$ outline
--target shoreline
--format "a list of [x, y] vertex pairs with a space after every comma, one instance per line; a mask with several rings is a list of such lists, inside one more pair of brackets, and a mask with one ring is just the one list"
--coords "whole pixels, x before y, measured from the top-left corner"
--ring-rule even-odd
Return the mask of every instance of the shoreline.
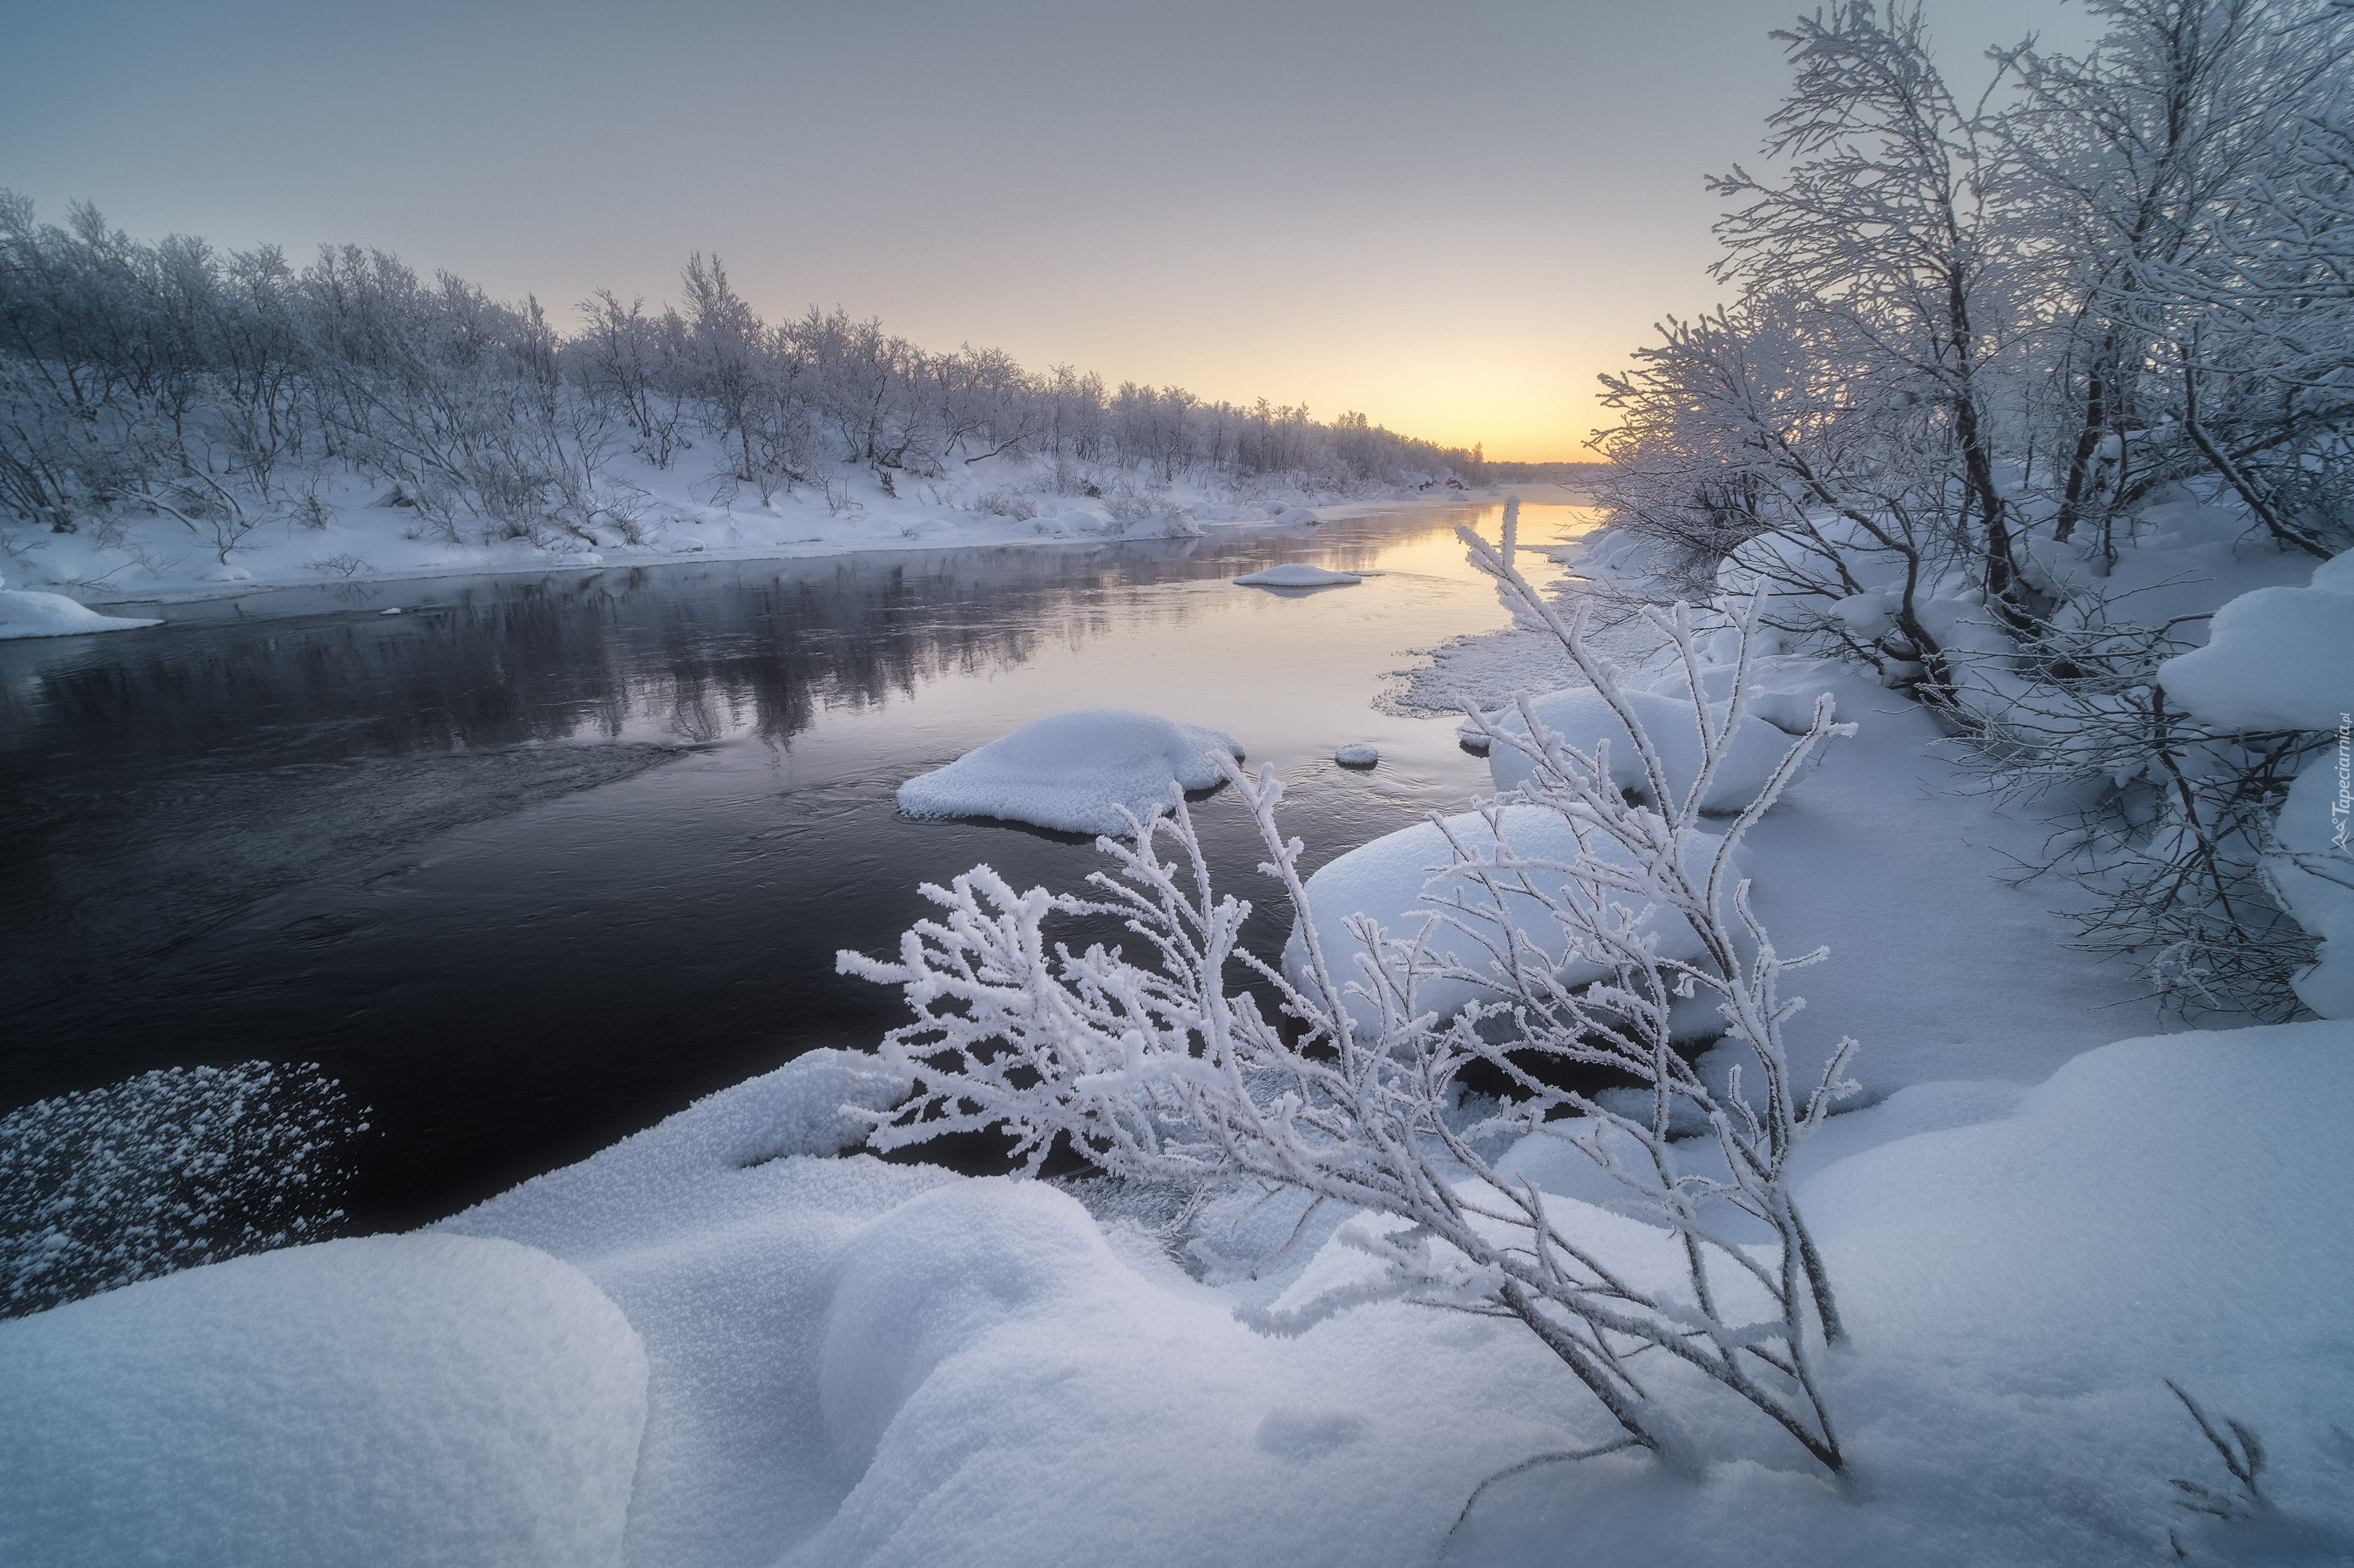
[[63, 593], [92, 609], [190, 605], [292, 589], [334, 589], [461, 577], [597, 571], [695, 563], [753, 563], [957, 549], [1110, 545], [1176, 540], [1250, 530], [1294, 530], [1303, 536], [1325, 524], [1390, 513], [1490, 504], [1515, 493], [1560, 488], [1551, 481], [1454, 493], [1336, 502], [1314, 506], [1312, 521], [1284, 517], [1195, 522], [1199, 534], [1017, 532], [1013, 529], [880, 535], [869, 540], [853, 540], [836, 536], [715, 548], [671, 549], [624, 546], [598, 550], [594, 560], [546, 556], [428, 563], [409, 567], [374, 568], [345, 577], [281, 577], [186, 583], [146, 593], [80, 596], [66, 592], [72, 585], [43, 585], [39, 591]]

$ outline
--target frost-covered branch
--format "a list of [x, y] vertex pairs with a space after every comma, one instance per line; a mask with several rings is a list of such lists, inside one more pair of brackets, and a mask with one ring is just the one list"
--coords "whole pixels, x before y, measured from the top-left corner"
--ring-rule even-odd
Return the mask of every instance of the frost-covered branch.
[[[1521, 577], [1507, 546], [1474, 552], [1512, 596], [1554, 629], [1643, 751], [1661, 811], [1628, 805], [1606, 764], [1531, 724], [1536, 775], [1511, 803], [1557, 815], [1575, 837], [1575, 854], [1530, 856], [1512, 848], [1501, 801], [1487, 808], [1490, 846], [1453, 839], [1452, 861], [1432, 881], [1477, 892], [1431, 895], [1423, 930], [1401, 936], [1360, 915], [1355, 972], [1341, 973], [1322, 944], [1299, 862], [1303, 845], [1277, 824], [1283, 788], [1269, 769], [1228, 775], [1297, 917], [1305, 959], [1280, 972], [1237, 944], [1249, 904], [1214, 891], [1187, 802], [1098, 845], [1117, 869], [1090, 876], [1091, 896], [1016, 891], [985, 867], [924, 892], [940, 912], [905, 933], [896, 960], [843, 953], [842, 969], [902, 990], [917, 1018], [885, 1037], [884, 1058], [920, 1084], [913, 1102], [876, 1120], [872, 1147], [903, 1149], [950, 1132], [1002, 1128], [1034, 1172], [1058, 1138], [1114, 1175], [1163, 1181], [1247, 1181], [1357, 1211], [1339, 1235], [1367, 1260], [1361, 1278], [1246, 1319], [1267, 1332], [1295, 1333], [1355, 1304], [1398, 1299], [1512, 1316], [1551, 1349], [1634, 1440], [1681, 1469], [1701, 1462], [1655, 1373], [1638, 1372], [1637, 1353], [1656, 1351], [1755, 1405], [1831, 1470], [1845, 1463], [1818, 1371], [1820, 1346], [1841, 1337], [1834, 1292], [1789, 1189], [1791, 1154], [1845, 1093], [1850, 1041], [1813, 1083], [1794, 1082], [1781, 1032], [1802, 1002], [1783, 993], [1783, 975], [1825, 956], [1782, 957], [1756, 918], [1735, 863], [1740, 840], [1836, 726], [1827, 697], [1755, 800], [1719, 833], [1702, 832], [1697, 810], [1747, 697], [1740, 674], [1722, 715], [1700, 704], [1700, 781], [1679, 795], [1610, 670]], [[1651, 1225], [1681, 1285], [1653, 1286], [1659, 1259], [1613, 1256], [1563, 1203], [1482, 1153], [1530, 1134], [1564, 1139], [1615, 1180], [1623, 1209]], [[1674, 1049], [1671, 1014], [1711, 1002], [1744, 1051], [1744, 1067], [1713, 1083]], [[1055, 919], [1117, 914], [1150, 953], [1142, 963], [1099, 943], [1076, 953], [1049, 935]], [[1502, 1075], [1511, 1095], [1465, 1120], [1459, 1084], [1475, 1066]], [[1648, 1092], [1642, 1110], [1574, 1086], [1598, 1066], [1626, 1075]], [[1481, 998], [1447, 1017], [1421, 999], [1430, 982], [1466, 980]], [[1659, 928], [1678, 920], [1700, 938], [1692, 960], [1663, 957]], [[1469, 937], [1484, 965], [1440, 956], [1429, 938], [1440, 927]], [[1661, 619], [1699, 691], [1699, 660], [1681, 614]], [[1734, 618], [1745, 645], [1755, 628], [1755, 602]], [[1233, 981], [1267, 987], [1276, 1016]]]

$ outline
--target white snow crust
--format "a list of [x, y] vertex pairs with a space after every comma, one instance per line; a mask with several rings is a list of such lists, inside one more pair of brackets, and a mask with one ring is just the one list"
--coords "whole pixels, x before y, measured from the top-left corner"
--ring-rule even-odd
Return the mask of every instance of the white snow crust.
[[[707, 470], [694, 460], [658, 469], [641, 457], [616, 451], [601, 471], [611, 492], [636, 518], [627, 528], [601, 518], [582, 529], [538, 526], [533, 538], [495, 539], [419, 527], [415, 508], [398, 503], [386, 484], [329, 466], [306, 478], [306, 493], [319, 503], [315, 523], [268, 523], [244, 537], [226, 567], [177, 521], [124, 507], [112, 514], [111, 529], [41, 536], [19, 548], [19, 581], [95, 599], [143, 602], [208, 599], [270, 587], [637, 566], [680, 558], [756, 560], [960, 546], [1054, 546], [1139, 539], [1189, 538], [1228, 528], [1308, 527], [1331, 515], [1465, 505], [1466, 492], [1363, 485], [1344, 499], [1307, 493], [1288, 479], [1267, 475], [1239, 487], [1214, 472], [1182, 477], [1139, 495], [1096, 498], [1057, 494], [1052, 466], [1009, 456], [990, 458], [930, 482], [887, 490], [865, 463], [828, 464], [824, 482], [778, 493], [766, 503], [750, 492], [714, 491]], [[247, 492], [244, 503], [259, 514], [280, 509]]]
[[[1491, 1489], [1447, 1560], [1511, 1568], [1559, 1562], [1565, 1531], [1589, 1561], [1683, 1568], [1876, 1568], [1882, 1564], [2128, 1564], [2171, 1559], [2165, 1531], [2190, 1519], [2170, 1504], [2170, 1477], [2231, 1486], [2165, 1381], [2253, 1425], [2267, 1444], [2277, 1515], [2266, 1524], [2207, 1532], [2217, 1562], [2354, 1562], [2354, 1456], [2339, 1434], [2354, 1376], [2340, 1316], [2354, 1265], [2336, 1209], [2354, 1178], [2354, 1149], [2333, 1129], [2354, 1107], [2354, 1027], [2318, 1022], [2126, 1041], [2081, 1055], [2002, 1115], [1999, 1094], [1981, 1101], [1993, 1118], [1896, 1137], [1815, 1169], [1798, 1193], [1839, 1283], [1856, 1346], [1833, 1371], [1852, 1450], [1869, 1457], [1846, 1494], [1765, 1457], [1718, 1466], [1695, 1488], [1617, 1459], [1540, 1469]], [[1835, 1120], [1898, 1132], [1912, 1107], [1891, 1104]]]
[[[2226, 1548], [2300, 1542], [2309, 1563], [2342, 1562], [2354, 1537], [2354, 1459], [2332, 1434], [2354, 1389], [2341, 1309], [2354, 1281], [2338, 1209], [2354, 1179], [2354, 1023], [2320, 1022], [2128, 1041], [2083, 1054], [2038, 1087], [1998, 1081], [1923, 1084], [1837, 1119], [1799, 1154], [1799, 1197], [1829, 1262], [1856, 1343], [1824, 1361], [1856, 1477], [1829, 1487], [1748, 1409], [1690, 1387], [1673, 1365], [1647, 1373], [1718, 1459], [1696, 1484], [1626, 1457], [1537, 1467], [1493, 1485], [1448, 1539], [1480, 1481], [1534, 1455], [1606, 1439], [1609, 1422], [1533, 1338], [1512, 1325], [1389, 1304], [1340, 1315], [1288, 1340], [1253, 1334], [1232, 1310], [1350, 1278], [1366, 1259], [1337, 1238], [1262, 1281], [1218, 1289], [1187, 1277], [1146, 1232], [1097, 1218], [1055, 1187], [825, 1154], [907, 1089], [852, 1053], [822, 1053], [709, 1099], [579, 1165], [537, 1179], [425, 1234], [271, 1254], [143, 1285], [0, 1329], [0, 1378], [10, 1385], [0, 1516], [10, 1562], [134, 1561], [140, 1545], [240, 1530], [235, 1561], [613, 1562], [639, 1564], [1151, 1568], [1244, 1562], [1353, 1568], [1557, 1563], [1572, 1541], [1579, 1560], [1681, 1568], [2103, 1567], [2164, 1560], [2173, 1476], [2222, 1479], [2165, 1380], [2263, 1434], [2277, 1514]], [[1659, 1233], [1610, 1210], [1593, 1173], [1541, 1134], [1500, 1157], [1546, 1192], [1549, 1213], [1639, 1285], [1671, 1275]], [[486, 1507], [568, 1531], [557, 1552], [458, 1535]], [[80, 1510], [54, 1478], [64, 1472], [146, 1483], [119, 1516]], [[360, 1474], [394, 1481], [347, 1504], [342, 1487]], [[568, 1443], [601, 1457], [563, 1470]], [[563, 1442], [535, 1424], [565, 1413]]]
[[1368, 743], [1356, 742], [1343, 744], [1335, 749], [1335, 762], [1342, 766], [1356, 768], [1369, 768], [1378, 764], [1380, 756], [1378, 748]]
[[1310, 564], [1294, 562], [1283, 564], [1234, 578], [1235, 584], [1276, 588], [1313, 588], [1358, 584], [1363, 580], [1360, 575], [1320, 567]]
[[[1477, 902], [1484, 896], [1467, 874], [1448, 870], [1453, 856], [1446, 831], [1428, 821], [1385, 835], [1335, 858], [1310, 875], [1304, 885], [1315, 915], [1316, 933], [1332, 973], [1345, 987], [1358, 980], [1366, 946], [1347, 929], [1351, 915], [1370, 915], [1393, 938], [1411, 938], [1426, 925], [1431, 928], [1426, 948], [1434, 959], [1488, 969], [1486, 954], [1470, 934], [1437, 923], [1433, 901], [1459, 895]], [[1557, 812], [1517, 803], [1502, 809], [1503, 837], [1511, 852], [1523, 859], [1566, 863], [1577, 853], [1576, 837]], [[1489, 994], [1487, 988], [1458, 980], [1424, 980], [1416, 993], [1417, 1011], [1436, 1011], [1444, 1017]], [[1698, 939], [1680, 916], [1661, 914], [1654, 924], [1662, 955], [1688, 960], [1702, 957]], [[1492, 853], [1497, 841], [1484, 816], [1475, 810], [1444, 818], [1447, 827], [1473, 853]], [[1541, 918], [1542, 905], [1523, 895], [1507, 898], [1511, 914], [1540, 941], [1558, 947], [1560, 935]], [[1283, 955], [1283, 969], [1295, 984], [1306, 983], [1308, 957], [1303, 927], [1296, 916]], [[1577, 960], [1559, 970], [1566, 984], [1584, 984], [1608, 972], [1605, 965]], [[1349, 1002], [1352, 1016], [1365, 1028], [1377, 1024], [1379, 1009], [1366, 997], [1353, 996]]]
[[2310, 587], [2267, 587], [2232, 598], [2214, 613], [2208, 645], [2162, 662], [2158, 677], [2169, 699], [2209, 724], [2227, 731], [2336, 729], [2354, 707], [2354, 556], [2341, 556], [2315, 567]]
[[1239, 758], [1244, 753], [1231, 735], [1126, 709], [1076, 709], [1037, 720], [967, 754], [947, 767], [913, 778], [901, 786], [896, 797], [902, 811], [917, 818], [997, 817], [1065, 832], [1119, 835], [1129, 832], [1120, 807], [1142, 820], [1169, 806], [1172, 782], [1189, 789], [1209, 789], [1224, 778], [1214, 758], [1220, 752]]
[[241, 1258], [154, 1279], [0, 1326], [0, 1558], [15, 1567], [154, 1562], [241, 1568], [329, 1564], [618, 1564], [648, 1398], [646, 1354], [624, 1314], [575, 1267], [514, 1241], [425, 1234], [343, 1240]]
[[163, 624], [159, 620], [111, 617], [100, 614], [64, 594], [42, 591], [9, 590], [0, 586], [0, 640], [81, 634], [90, 632], [135, 630]]
[[[1589, 756], [1606, 740], [1611, 778], [1619, 788], [1650, 803], [1647, 771], [1625, 725], [1598, 693], [1588, 687], [1577, 687], [1535, 695], [1526, 703], [1540, 727]], [[1791, 736], [1746, 714], [1732, 733], [1730, 745], [1700, 806], [1704, 812], [1737, 814], [1756, 798], [1790, 747]], [[1677, 696], [1629, 691], [1625, 699], [1653, 743], [1673, 791], [1688, 791], [1701, 767], [1701, 744], [1695, 708], [1688, 690]], [[1517, 789], [1533, 778], [1533, 763], [1525, 754], [1508, 745], [1494, 745], [1488, 757], [1492, 781], [1499, 793]], [[1516, 705], [1497, 716], [1497, 728], [1511, 735], [1527, 736], [1528, 725]], [[1707, 717], [1712, 728], [1723, 722], [1721, 706]]]
[[[1609, 1423], [1532, 1338], [1514, 1326], [1387, 1305], [1340, 1315], [1289, 1340], [1256, 1336], [1232, 1316], [1237, 1299], [1282, 1300], [1363, 1268], [1363, 1255], [1336, 1239], [1269, 1280], [1218, 1290], [1186, 1277], [1147, 1234], [1097, 1219], [1054, 1187], [846, 1158], [745, 1159], [770, 1107], [817, 1106], [846, 1081], [840, 1059], [812, 1066], [827, 1088], [794, 1087], [795, 1065], [713, 1099], [581, 1165], [531, 1182], [444, 1227], [516, 1238], [574, 1262], [628, 1313], [646, 1341], [652, 1399], [627, 1541], [631, 1563], [1161, 1566], [1263, 1562], [1333, 1568], [1560, 1563], [1567, 1541], [1585, 1561], [1703, 1568], [1776, 1565], [2074, 1568], [2163, 1561], [2172, 1476], [2221, 1478], [2165, 1379], [2263, 1432], [2286, 1528], [2340, 1554], [2354, 1523], [2349, 1462], [2329, 1435], [2354, 1387], [2338, 1308], [2354, 1280], [2336, 1208], [2354, 1178], [2354, 1025], [2314, 1023], [2131, 1041], [2084, 1054], [2039, 1087], [1999, 1081], [1921, 1085], [1835, 1120], [1800, 1156], [1800, 1198], [1831, 1265], [1857, 1343], [1825, 1362], [1858, 1472], [1846, 1490], [1825, 1485], [1753, 1414], [1654, 1372], [1721, 1460], [1695, 1485], [1625, 1457], [1541, 1467], [1491, 1487], [1449, 1545], [1447, 1532], [1480, 1480], [1532, 1455], [1606, 1439]], [[1541, 1136], [1502, 1156], [1547, 1192], [1553, 1213], [1640, 1282], [1670, 1274], [1657, 1232], [1608, 1210], [1591, 1172]]]

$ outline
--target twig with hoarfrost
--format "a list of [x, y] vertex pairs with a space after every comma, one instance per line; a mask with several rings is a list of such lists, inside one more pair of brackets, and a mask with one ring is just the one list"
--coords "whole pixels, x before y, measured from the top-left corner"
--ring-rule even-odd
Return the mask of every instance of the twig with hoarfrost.
[[[1817, 1084], [1793, 1083], [1781, 1031], [1802, 1002], [1781, 993], [1782, 976], [1825, 955], [1779, 956], [1733, 866], [1740, 840], [1836, 726], [1828, 698], [1749, 808], [1718, 835], [1701, 831], [1697, 810], [1745, 702], [1755, 603], [1735, 620], [1745, 650], [1721, 723], [1697, 700], [1701, 767], [1691, 789], [1676, 796], [1635, 710], [1610, 697], [1652, 775], [1660, 812], [1628, 806], [1606, 763], [1531, 724], [1539, 771], [1519, 796], [1569, 824], [1578, 853], [1543, 859], [1513, 851], [1500, 808], [1490, 810], [1492, 850], [1455, 842], [1431, 886], [1472, 885], [1479, 895], [1433, 896], [1419, 932], [1394, 936], [1363, 915], [1349, 924], [1364, 952], [1345, 977], [1326, 952], [1298, 863], [1303, 846], [1277, 827], [1282, 784], [1225, 767], [1298, 918], [1306, 957], [1289, 977], [1239, 946], [1248, 903], [1215, 893], [1187, 802], [1097, 845], [1117, 863], [1085, 896], [1013, 888], [985, 865], [924, 893], [941, 912], [904, 933], [896, 961], [841, 953], [841, 969], [902, 989], [917, 1019], [885, 1037], [883, 1058], [920, 1084], [914, 1100], [875, 1120], [869, 1146], [887, 1151], [960, 1131], [1003, 1129], [1034, 1173], [1059, 1139], [1110, 1174], [1148, 1181], [1247, 1181], [1357, 1212], [1339, 1235], [1371, 1262], [1365, 1275], [1286, 1308], [1241, 1311], [1260, 1330], [1293, 1335], [1354, 1304], [1400, 1299], [1520, 1321], [1555, 1354], [1634, 1442], [1685, 1473], [1702, 1463], [1665, 1387], [1679, 1375], [1636, 1360], [1653, 1351], [1747, 1401], [1832, 1471], [1845, 1463], [1816, 1362], [1819, 1346], [1841, 1337], [1832, 1288], [1789, 1189], [1789, 1157], [1849, 1085], [1845, 1041]], [[1656, 1256], [1610, 1256], [1576, 1204], [1555, 1201], [1480, 1152], [1532, 1133], [1565, 1139], [1617, 1181], [1628, 1211], [1656, 1226]], [[1749, 1068], [1714, 1085], [1673, 1049], [1670, 1014], [1680, 1000], [1712, 998]], [[1098, 944], [1076, 953], [1047, 933], [1055, 918], [1118, 916], [1151, 953], [1145, 964]], [[1649, 1093], [1637, 1115], [1554, 1081], [1560, 1068], [1622, 1071]], [[1458, 1085], [1474, 1066], [1503, 1075], [1513, 1097], [1467, 1118]], [[1607, 697], [1617, 691], [1607, 667], [1541, 600], [1535, 607]], [[1419, 999], [1426, 982], [1469, 979], [1483, 998], [1447, 1017]], [[1470, 934], [1490, 960], [1484, 969], [1437, 956], [1429, 938], [1441, 927]], [[1510, 537], [1480, 558], [1513, 593], [1536, 599], [1513, 561]], [[1691, 961], [1662, 956], [1659, 927], [1685, 920], [1702, 940]], [[1685, 619], [1666, 620], [1697, 695], [1702, 675]], [[1267, 987], [1280, 1018], [1228, 979]], [[1675, 1134], [1696, 1126], [1703, 1159]], [[1650, 1285], [1663, 1264], [1678, 1284]]]

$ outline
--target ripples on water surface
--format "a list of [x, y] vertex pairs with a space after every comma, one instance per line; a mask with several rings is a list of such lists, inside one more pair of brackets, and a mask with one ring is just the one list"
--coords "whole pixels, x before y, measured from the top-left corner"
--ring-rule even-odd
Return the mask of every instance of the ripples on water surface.
[[[865, 1044], [903, 1017], [896, 993], [833, 974], [838, 947], [882, 953], [925, 907], [915, 888], [985, 860], [1018, 885], [1074, 885], [1100, 859], [1085, 842], [995, 823], [903, 821], [891, 802], [897, 783], [1043, 714], [1086, 705], [1129, 705], [1227, 730], [1290, 784], [1288, 820], [1315, 863], [1485, 788], [1486, 768], [1455, 746], [1451, 721], [1377, 713], [1384, 675], [1440, 640], [1505, 624], [1491, 587], [1467, 568], [1451, 528], [1497, 507], [1345, 520], [1306, 534], [1229, 535], [1191, 542], [938, 551], [288, 590], [173, 609], [158, 631], [0, 643], [0, 1109], [168, 1065], [316, 1059], [376, 1111], [350, 1208], [361, 1229], [424, 1222], [571, 1159], [817, 1044]], [[1288, 922], [1230, 800], [1200, 807], [1230, 888], [1258, 905], [1246, 939], [1271, 953]], [[1289, 597], [1231, 585], [1230, 577], [1287, 559], [1383, 573], [1358, 586]], [[1336, 768], [1332, 748], [1370, 739], [1384, 756], [1372, 773]], [[1582, 510], [1532, 507], [1529, 537], [1581, 524]]]

